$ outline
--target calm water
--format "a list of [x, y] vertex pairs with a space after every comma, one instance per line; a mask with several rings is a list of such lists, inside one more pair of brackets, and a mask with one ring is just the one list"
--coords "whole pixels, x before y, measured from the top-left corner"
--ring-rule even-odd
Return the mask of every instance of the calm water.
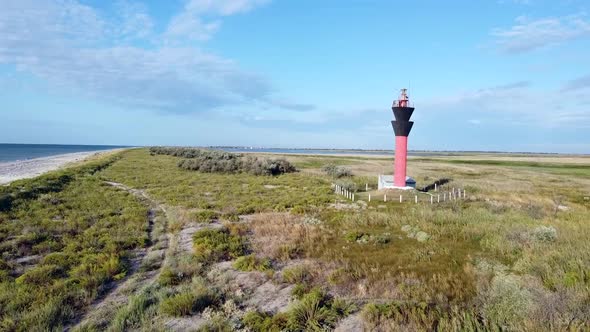
[[57, 155], [70, 153], [98, 151], [120, 148], [124, 146], [86, 145], [56, 145], [34, 144], [0, 144], [0, 162], [5, 162], [30, 159]]
[[[269, 148], [255, 148], [233, 147], [220, 147], [215, 149], [231, 152], [259, 152], [283, 154], [309, 154], [332, 155], [348, 154], [369, 155], [393, 155], [393, 150], [382, 150], [378, 151], [372, 150], [350, 150], [344, 149], [340, 150], [314, 149], [291, 149]], [[413, 156], [437, 156], [442, 154], [440, 152], [408, 151], [408, 155]]]

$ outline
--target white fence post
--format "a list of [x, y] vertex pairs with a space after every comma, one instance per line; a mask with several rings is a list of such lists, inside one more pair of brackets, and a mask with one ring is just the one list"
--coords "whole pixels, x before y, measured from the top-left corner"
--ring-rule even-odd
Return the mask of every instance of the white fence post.
[[463, 190], [463, 197], [465, 200], [466, 196], [466, 192], [467, 191]]
[[418, 203], [418, 197], [419, 196], [415, 195], [415, 203]]
[[400, 193], [400, 203], [404, 202], [403, 201], [403, 197]]
[[369, 194], [368, 198], [368, 202], [371, 202], [371, 194]]
[[433, 196], [430, 196], [430, 203], [433, 204]]
[[443, 201], [446, 201], [446, 193], [443, 193]]
[[355, 196], [356, 195], [352, 194], [352, 201], [355, 201]]
[[384, 196], [384, 202], [387, 202], [387, 197], [385, 193]]
[[368, 191], [369, 187], [368, 188], [368, 183], [366, 183], [366, 191]]
[[437, 203], [440, 203], [440, 194], [438, 194], [437, 197]]

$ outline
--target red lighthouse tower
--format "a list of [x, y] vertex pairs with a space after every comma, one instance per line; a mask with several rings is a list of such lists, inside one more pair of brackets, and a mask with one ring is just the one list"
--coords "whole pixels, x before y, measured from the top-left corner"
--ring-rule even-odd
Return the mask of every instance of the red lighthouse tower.
[[407, 89], [401, 89], [400, 95], [399, 99], [393, 102], [392, 109], [395, 117], [395, 121], [391, 121], [396, 138], [395, 150], [394, 183], [394, 187], [406, 187], [407, 150], [407, 143], [408, 137], [413, 125], [413, 121], [409, 121], [414, 109], [413, 107], [410, 107], [409, 99], [407, 93]]

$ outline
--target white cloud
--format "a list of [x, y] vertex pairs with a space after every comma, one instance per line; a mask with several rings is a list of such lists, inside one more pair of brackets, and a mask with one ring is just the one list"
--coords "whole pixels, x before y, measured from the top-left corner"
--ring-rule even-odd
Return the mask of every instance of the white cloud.
[[269, 2], [269, 0], [191, 0], [186, 2], [183, 11], [174, 17], [171, 21], [165, 34], [167, 42], [172, 42], [177, 38], [188, 38], [194, 41], [204, 41], [210, 39], [221, 26], [221, 22], [220, 17], [233, 15], [235, 14], [244, 13]]
[[[117, 16], [105, 15], [94, 8], [81, 4], [74, 0], [53, 1], [47, 0], [26, 0], [12, 1], [0, 0], [0, 63], [11, 64], [21, 71], [29, 72], [47, 81], [54, 90], [127, 107], [154, 109], [175, 113], [201, 112], [220, 107], [248, 103], [260, 103], [286, 109], [301, 110], [303, 104], [279, 102], [270, 83], [259, 75], [242, 70], [233, 61], [200, 50], [193, 46], [186, 46], [191, 36], [181, 28], [174, 30], [177, 37], [184, 42], [170, 45], [161, 42], [164, 38], [153, 33], [153, 23], [144, 6], [128, 1], [120, 1], [116, 7]], [[205, 1], [194, 1], [186, 5], [202, 2], [201, 10], [221, 15], [246, 11], [261, 3], [260, 1], [221, 1], [214, 6]], [[146, 48], [135, 46], [132, 39], [152, 45]], [[205, 33], [213, 32], [214, 26], [205, 27]]]
[[421, 112], [416, 115], [427, 117], [443, 113], [447, 117], [472, 119], [476, 116], [476, 120], [468, 120], [471, 124], [487, 123], [493, 123], [505, 126], [536, 126], [540, 128], [590, 128], [590, 115], [580, 103], [580, 99], [575, 96], [569, 99], [559, 98], [551, 98], [547, 96], [560, 96], [559, 91], [541, 91], [532, 89], [527, 82], [518, 82], [509, 84], [460, 93], [453, 96], [447, 96], [440, 98], [434, 98], [422, 103]]
[[562, 91], [572, 91], [590, 88], [590, 74], [583, 76], [569, 81], [563, 86]]
[[207, 14], [220, 15], [224, 16], [233, 15], [239, 13], [244, 13], [271, 1], [268, 0], [189, 0], [186, 6], [186, 10], [200, 15]]
[[522, 53], [580, 38], [586, 37], [590, 37], [590, 23], [583, 14], [579, 14], [561, 17], [552, 17], [533, 20], [525, 16], [518, 17], [515, 21], [515, 25], [509, 28], [498, 28], [493, 30], [491, 34], [495, 39], [495, 44], [502, 52], [514, 54], [517, 53]]
[[126, 40], [146, 38], [153, 34], [154, 23], [150, 15], [148, 14], [147, 9], [143, 4], [126, 0], [118, 0], [115, 5], [118, 13], [119, 19], [116, 25], [112, 25], [117, 29], [114, 34], [118, 34], [121, 38]]

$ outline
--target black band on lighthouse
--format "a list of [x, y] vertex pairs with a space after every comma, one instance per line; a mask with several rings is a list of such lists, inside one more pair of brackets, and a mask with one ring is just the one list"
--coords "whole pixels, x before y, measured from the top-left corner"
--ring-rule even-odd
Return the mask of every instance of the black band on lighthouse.
[[414, 123], [413, 121], [391, 121], [393, 129], [394, 129], [395, 136], [409, 136], [409, 134], [411, 130]]
[[412, 107], [399, 107], [393, 106], [392, 109], [396, 120], [399, 121], [409, 121], [412, 114], [413, 114], [414, 108]]

